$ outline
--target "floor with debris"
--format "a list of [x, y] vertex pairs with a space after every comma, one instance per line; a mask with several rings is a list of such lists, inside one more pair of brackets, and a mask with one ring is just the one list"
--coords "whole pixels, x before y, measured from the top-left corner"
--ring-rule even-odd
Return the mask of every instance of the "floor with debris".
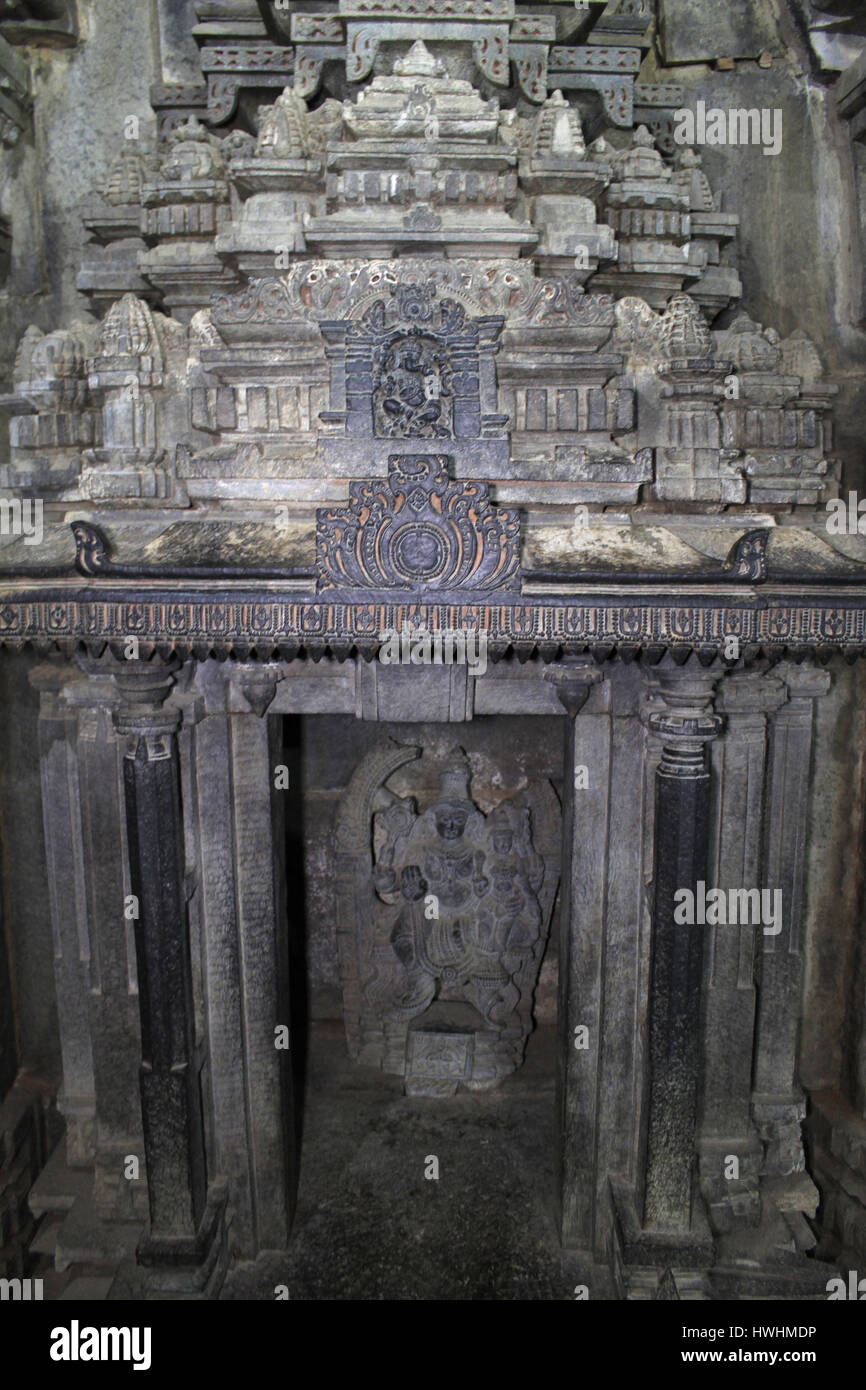
[[[614, 1296], [609, 1272], [559, 1248], [554, 1201], [554, 1093], [555, 1027], [540, 1027], [531, 1037], [524, 1066], [489, 1093], [462, 1093], [446, 1100], [404, 1097], [401, 1078], [354, 1065], [348, 1058], [342, 1021], [321, 1021], [311, 1024], [299, 1109], [301, 1145], [297, 1205], [290, 1248], [231, 1268], [220, 1296], [225, 1300], [573, 1300], [580, 1285], [596, 1300]], [[62, 1141], [39, 1177], [28, 1201], [35, 1219], [26, 1273], [43, 1279], [45, 1300], [99, 1301], [108, 1297], [119, 1268], [132, 1262], [141, 1226], [98, 1222], [92, 1208], [92, 1174], [67, 1167]]]
[[[274, 1298], [279, 1285], [291, 1300], [572, 1300], [577, 1285], [588, 1285], [591, 1299], [612, 1297], [609, 1274], [559, 1249], [554, 1212], [554, 1081], [555, 1027], [540, 1028], [531, 1038], [525, 1065], [493, 1092], [460, 1094], [450, 1099], [405, 1098], [401, 1078], [354, 1066], [347, 1057], [342, 1023], [321, 1021], [312, 1025], [304, 1104], [298, 1201], [290, 1250], [232, 1270], [224, 1286], [223, 1299]], [[429, 1159], [438, 1159], [438, 1179], [424, 1175], [435, 1170]]]

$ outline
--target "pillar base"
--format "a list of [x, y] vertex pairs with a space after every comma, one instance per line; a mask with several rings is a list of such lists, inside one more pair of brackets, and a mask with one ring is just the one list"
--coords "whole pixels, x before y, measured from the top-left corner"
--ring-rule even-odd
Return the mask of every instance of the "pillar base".
[[[761, 1200], [759, 1190], [759, 1176], [765, 1151], [756, 1134], [725, 1138], [715, 1135], [701, 1137], [697, 1143], [700, 1189], [713, 1233], [717, 1235], [729, 1233], [736, 1228], [758, 1226], [761, 1219]], [[738, 1173], [737, 1178], [726, 1176], [730, 1158], [736, 1158]]]
[[667, 1271], [681, 1272], [706, 1270], [714, 1261], [714, 1243], [700, 1199], [696, 1196], [692, 1211], [692, 1230], [681, 1232], [644, 1229], [640, 1223], [634, 1190], [622, 1179], [611, 1179], [611, 1188], [614, 1216], [614, 1252], [615, 1278], [624, 1285], [627, 1298], [633, 1284], [647, 1285], [647, 1274], [654, 1273], [656, 1280]]
[[713, 1239], [699, 1198], [693, 1210], [693, 1231], [682, 1233], [645, 1230], [640, 1225], [633, 1189], [622, 1179], [610, 1180], [614, 1218], [612, 1272], [619, 1297], [626, 1300], [826, 1300], [828, 1280], [838, 1275], [839, 1270], [806, 1252], [813, 1242], [803, 1238], [807, 1226], [799, 1212], [789, 1211], [790, 1202], [784, 1195], [781, 1208], [777, 1207], [774, 1190], [763, 1193], [761, 1226]]
[[213, 1299], [217, 1297], [225, 1277], [229, 1260], [227, 1205], [227, 1187], [224, 1181], [211, 1185], [204, 1214], [198, 1232], [191, 1238], [153, 1237], [148, 1223], [138, 1245], [135, 1266], [120, 1270], [111, 1292], [111, 1298], [157, 1298], [161, 1297]]

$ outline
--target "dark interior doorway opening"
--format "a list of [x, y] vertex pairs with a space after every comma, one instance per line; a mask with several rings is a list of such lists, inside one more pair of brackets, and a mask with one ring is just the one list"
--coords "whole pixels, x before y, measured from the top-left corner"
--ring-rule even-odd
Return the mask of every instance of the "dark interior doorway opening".
[[450, 1096], [406, 1095], [403, 1075], [352, 1060], [347, 1042], [338, 936], [335, 823], [353, 773], [365, 756], [388, 740], [422, 749], [421, 757], [399, 769], [387, 785], [399, 797], [413, 796], [420, 816], [437, 801], [440, 783], [437, 772], [455, 746], [464, 751], [471, 772], [470, 795], [484, 817], [546, 780], [555, 808], [561, 799], [562, 720], [483, 717], [468, 725], [385, 725], [344, 716], [285, 716], [282, 743], [291, 788], [285, 800], [285, 868], [292, 1061], [299, 1175], [297, 1205], [290, 1247], [283, 1260], [293, 1298], [573, 1298], [573, 1287], [587, 1275], [577, 1255], [561, 1251], [556, 1234], [555, 1107], [558, 892], [548, 893], [547, 937], [531, 997], [532, 1022], [522, 1064], [489, 1090], [460, 1089]]

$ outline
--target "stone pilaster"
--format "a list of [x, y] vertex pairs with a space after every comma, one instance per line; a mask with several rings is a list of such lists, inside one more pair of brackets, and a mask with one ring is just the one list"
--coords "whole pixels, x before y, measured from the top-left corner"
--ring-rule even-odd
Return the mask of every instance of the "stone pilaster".
[[[30, 680], [40, 692], [39, 738], [43, 809], [52, 920], [55, 943], [55, 979], [59, 1013], [64, 1078], [60, 1106], [67, 1121], [67, 1157], [72, 1163], [95, 1163], [94, 1206], [99, 1217], [130, 1220], [145, 1214], [145, 1168], [134, 1060], [139, 1048], [138, 987], [132, 922], [124, 917], [124, 902], [129, 891], [121, 760], [111, 714], [117, 695], [107, 667], [83, 658], [80, 665], [38, 666]], [[131, 1156], [139, 1159], [139, 1178], [129, 1177], [126, 1161]]]
[[[129, 1219], [146, 1215], [146, 1171], [135, 1062], [140, 1046], [138, 984], [133, 921], [124, 912], [130, 890], [123, 785], [122, 748], [111, 717], [118, 696], [109, 672], [102, 663], [81, 660], [84, 679], [70, 679], [64, 690], [65, 702], [74, 718], [74, 749], [79, 797], [80, 844], [76, 849], [89, 927], [94, 976], [88, 998], [90, 1032], [93, 1054], [96, 1112], [94, 1203], [99, 1216]], [[126, 1161], [131, 1155], [139, 1158], [139, 1178], [130, 1178]]]
[[0, 916], [0, 1103], [13, 1083], [18, 1069], [18, 1057], [12, 989], [12, 981], [4, 922]]
[[66, 665], [49, 665], [37, 667], [30, 680], [40, 695], [39, 749], [47, 875], [54, 948], [55, 987], [64, 1077], [57, 1104], [66, 1122], [67, 1161], [74, 1166], [90, 1164], [95, 1151], [96, 1088], [88, 1002], [97, 981], [85, 887], [80, 777], [77, 754], [77, 716], [64, 700], [64, 689], [70, 680], [80, 679], [79, 673]]
[[758, 999], [752, 1108], [765, 1148], [763, 1171], [769, 1177], [781, 1177], [805, 1170], [801, 1125], [805, 1112], [805, 1099], [797, 1079], [797, 1048], [802, 986], [802, 927], [806, 866], [806, 843], [815, 699], [830, 690], [830, 674], [823, 669], [807, 665], [778, 668], [787, 686], [788, 701], [772, 718], [765, 812], [764, 886], [782, 893], [782, 930], [776, 935], [762, 935], [758, 959]]
[[115, 675], [121, 701], [114, 715], [117, 730], [124, 738], [124, 781], [131, 888], [138, 901], [136, 928], [142, 1051], [140, 1087], [148, 1177], [150, 1224], [138, 1250], [140, 1263], [199, 1263], [204, 1255], [206, 1176], [198, 1067], [195, 1058], [191, 981], [184, 885], [184, 853], [177, 740], [180, 714], [164, 705], [175, 679], [166, 664], [129, 661]]
[[704, 937], [702, 927], [678, 924], [674, 919], [676, 892], [686, 888], [696, 895], [698, 883], [707, 879], [711, 779], [704, 747], [718, 736], [723, 721], [711, 710], [715, 676], [674, 670], [660, 674], [659, 692], [665, 707], [649, 715], [649, 727], [663, 742], [656, 778], [653, 913], [649, 1019], [649, 1076], [645, 1176], [642, 1208], [644, 1229], [687, 1235], [693, 1227], [692, 1208], [698, 1078], [699, 1018]]
[[[755, 1224], [761, 1216], [757, 1181], [763, 1152], [751, 1119], [750, 1106], [756, 997], [755, 980], [756, 941], [762, 938], [760, 925], [746, 924], [708, 925], [705, 930], [707, 946], [701, 1053], [703, 1060], [702, 1108], [699, 1147], [701, 1186], [715, 1229], [728, 1230], [737, 1220]], [[723, 891], [761, 889], [763, 822], [768, 716], [784, 703], [786, 694], [783, 683], [759, 670], [725, 676], [716, 706], [725, 717], [725, 734], [711, 746], [716, 789], [708, 880]]]
[[606, 794], [593, 802], [596, 813], [587, 818], [579, 813], [577, 796], [592, 797], [592, 788], [581, 794], [575, 790], [581, 768], [589, 769], [596, 788], [606, 788], [610, 775], [611, 737], [610, 718], [583, 723], [577, 719], [595, 685], [603, 680], [602, 673], [591, 658], [576, 657], [546, 671], [567, 713], [563, 785], [562, 857], [560, 911], [557, 1100], [559, 1135], [559, 1177], [561, 1238], [565, 1245], [592, 1248], [597, 1218], [596, 1189], [596, 1154], [603, 1003], [604, 886], [609, 800]]
[[286, 996], [287, 937], [280, 826], [282, 801], [291, 792], [275, 790], [275, 768], [280, 762], [280, 720], [265, 717], [281, 672], [275, 667], [253, 665], [236, 668], [223, 690], [225, 701], [218, 707], [209, 695], [206, 714], [195, 724], [194, 785], [200, 846], [200, 891], [203, 922], [201, 942], [215, 1165], [231, 1184], [235, 1243], [249, 1256], [265, 1248], [284, 1248], [290, 1232], [293, 1156], [290, 1050], [275, 1047], [275, 1027], [290, 1024]]

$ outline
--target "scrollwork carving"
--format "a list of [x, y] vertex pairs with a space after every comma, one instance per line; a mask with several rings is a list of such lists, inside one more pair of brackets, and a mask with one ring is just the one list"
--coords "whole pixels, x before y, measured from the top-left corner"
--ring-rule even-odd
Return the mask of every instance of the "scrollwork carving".
[[347, 80], [355, 82], [361, 81], [369, 75], [372, 70], [379, 47], [379, 36], [375, 29], [363, 27], [352, 32], [347, 48], [346, 67]]
[[509, 82], [509, 62], [508, 41], [504, 35], [495, 32], [473, 42], [473, 54], [475, 62], [480, 72], [496, 85], [507, 86]]
[[388, 481], [352, 482], [349, 507], [317, 511], [317, 568], [319, 589], [355, 587], [376, 589], [397, 588], [507, 590], [518, 587], [519, 555], [519, 522], [516, 512], [491, 506], [485, 484], [449, 480], [446, 457], [401, 455], [390, 458]]

